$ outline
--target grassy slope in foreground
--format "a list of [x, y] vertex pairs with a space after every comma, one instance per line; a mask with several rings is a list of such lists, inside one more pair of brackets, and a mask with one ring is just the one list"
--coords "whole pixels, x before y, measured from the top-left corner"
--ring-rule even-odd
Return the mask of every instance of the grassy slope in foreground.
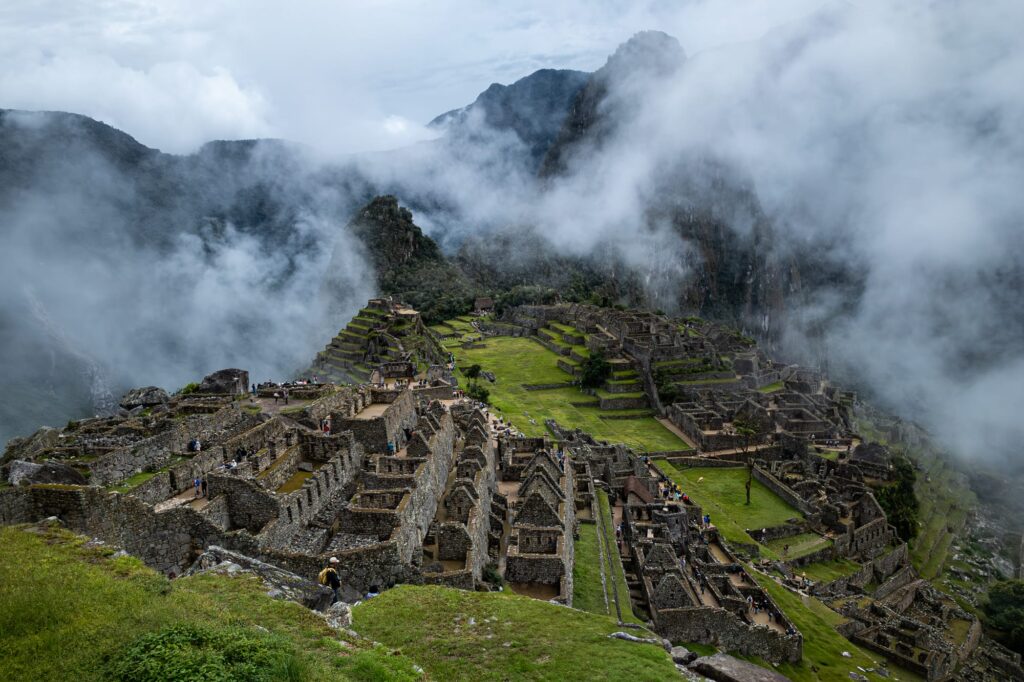
[[601, 418], [616, 415], [617, 411], [601, 410], [597, 407], [575, 407], [571, 402], [596, 402], [597, 398], [586, 395], [574, 388], [526, 391], [522, 384], [549, 384], [570, 382], [574, 378], [557, 367], [559, 356], [533, 340], [527, 338], [487, 337], [484, 348], [466, 349], [450, 344], [446, 347], [455, 354], [461, 369], [478, 363], [484, 370], [495, 373], [496, 383], [481, 382], [490, 392], [490, 401], [494, 408], [529, 436], [547, 435], [544, 420], [551, 417], [564, 426], [581, 428], [599, 439], [624, 443], [633, 448], [646, 451], [686, 450], [689, 446], [652, 417], [618, 420]]
[[512, 594], [468, 592], [437, 587], [398, 586], [354, 608], [353, 627], [359, 633], [401, 650], [420, 664], [435, 680], [561, 680], [576, 679], [599, 680], [678, 680], [679, 676], [666, 652], [656, 645], [632, 643], [606, 637], [619, 629], [612, 619]]
[[[107, 680], [106, 661], [124, 660], [125, 649], [141, 636], [176, 626], [195, 626], [236, 639], [240, 632], [283, 651], [282, 670], [262, 670], [252, 679], [284, 679], [296, 681], [345, 680], [418, 680], [412, 661], [357, 639], [345, 648], [325, 621], [300, 605], [269, 598], [261, 581], [251, 576], [204, 575], [170, 581], [128, 556], [113, 557], [110, 548], [87, 546], [84, 538], [55, 528], [40, 534], [11, 527], [0, 529], [0, 639], [0, 676], [5, 682], [49, 680]], [[175, 651], [168, 657], [181, 663], [191, 652]]]

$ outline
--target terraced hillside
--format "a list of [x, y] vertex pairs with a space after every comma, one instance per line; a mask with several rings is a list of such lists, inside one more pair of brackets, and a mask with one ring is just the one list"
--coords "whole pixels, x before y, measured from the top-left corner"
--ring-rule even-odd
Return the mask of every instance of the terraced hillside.
[[417, 312], [382, 300], [372, 300], [332, 339], [324, 350], [318, 353], [309, 373], [336, 383], [367, 383], [375, 366], [388, 361], [411, 361], [422, 369], [443, 361], [443, 350], [430, 335]]

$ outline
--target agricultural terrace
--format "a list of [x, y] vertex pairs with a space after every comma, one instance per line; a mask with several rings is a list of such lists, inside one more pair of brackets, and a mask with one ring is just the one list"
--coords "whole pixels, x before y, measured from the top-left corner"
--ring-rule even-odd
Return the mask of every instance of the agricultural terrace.
[[[635, 450], [647, 452], [687, 450], [689, 446], [655, 419], [649, 409], [612, 410], [599, 408], [599, 398], [610, 394], [599, 391], [597, 396], [590, 396], [571, 386], [572, 376], [558, 367], [558, 360], [567, 360], [533, 339], [510, 337], [486, 337], [481, 348], [462, 348], [460, 341], [446, 340], [446, 348], [455, 354], [458, 367], [463, 368], [476, 364], [495, 375], [495, 382], [480, 381], [490, 392], [490, 402], [495, 412], [507, 419], [526, 435], [535, 437], [547, 435], [544, 419], [553, 419], [563, 426], [583, 429], [598, 439], [624, 443]], [[455, 320], [431, 328], [438, 333], [449, 333], [446, 329], [465, 331], [465, 322]], [[527, 390], [523, 385], [560, 384], [564, 387], [539, 390]]]

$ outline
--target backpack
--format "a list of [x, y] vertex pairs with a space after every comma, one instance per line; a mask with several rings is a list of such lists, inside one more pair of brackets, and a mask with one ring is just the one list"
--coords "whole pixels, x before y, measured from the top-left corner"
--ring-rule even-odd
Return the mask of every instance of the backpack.
[[324, 585], [329, 585], [328, 576], [329, 572], [334, 572], [334, 568], [328, 567], [323, 569], [318, 576], [318, 580], [319, 584]]

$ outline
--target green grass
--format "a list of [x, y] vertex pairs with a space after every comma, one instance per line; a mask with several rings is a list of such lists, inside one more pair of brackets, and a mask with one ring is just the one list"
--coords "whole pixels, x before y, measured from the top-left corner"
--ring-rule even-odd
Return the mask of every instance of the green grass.
[[598, 533], [596, 524], [579, 523], [579, 539], [574, 542], [573, 589], [573, 606], [588, 612], [608, 616], [610, 606], [605, 600], [605, 591], [601, 579], [600, 551], [598, 545]]
[[780, 381], [765, 386], [758, 389], [761, 393], [771, 393], [776, 392], [784, 388], [784, 383]]
[[860, 569], [860, 565], [847, 559], [838, 559], [833, 561], [818, 562], [796, 569], [797, 574], [805, 574], [807, 578], [825, 583], [831, 582], [840, 578], [851, 575]]
[[108, 679], [106, 660], [123, 662], [127, 648], [143, 636], [178, 626], [198, 627], [220, 635], [242, 632], [280, 647], [286, 654], [292, 680], [419, 680], [410, 660], [356, 638], [346, 648], [321, 618], [298, 604], [269, 598], [261, 580], [250, 576], [204, 575], [170, 581], [128, 556], [112, 558], [113, 548], [86, 546], [85, 539], [55, 528], [38, 535], [16, 527], [0, 528], [0, 630], [0, 664], [4, 681], [73, 680], [80, 682]]
[[[676, 468], [666, 461], [660, 460], [655, 463], [664, 473], [681, 486], [682, 490], [711, 517], [712, 522], [727, 541], [748, 544], [758, 544], [746, 532], [746, 528], [755, 529], [780, 525], [793, 518], [802, 518], [802, 514], [758, 481], [754, 479], [751, 490], [751, 505], [745, 505], [745, 483], [748, 474], [745, 468]], [[782, 548], [777, 552], [768, 546], [759, 544], [761, 555], [778, 559]]]
[[[849, 672], [859, 672], [856, 666], [877, 668], [878, 657], [859, 648], [839, 634], [835, 629], [836, 625], [841, 624], [845, 619], [815, 598], [798, 595], [781, 586], [773, 580], [755, 571], [751, 571], [752, 575], [803, 635], [803, 658], [799, 664], [784, 663], [775, 668], [794, 682], [849, 682]], [[890, 666], [890, 670], [900, 681], [917, 680], [921, 679], [906, 671]], [[849, 658], [842, 656], [843, 651], [851, 653]], [[876, 675], [870, 679], [878, 679]]]
[[478, 593], [431, 586], [402, 586], [392, 589], [354, 608], [353, 628], [361, 634], [395, 648], [418, 662], [434, 680], [564, 680], [585, 678], [589, 680], [679, 680], [678, 674], [662, 647], [610, 639], [607, 635], [620, 629], [613, 619], [509, 593]]
[[[642, 624], [644, 623], [633, 614], [629, 592], [629, 590], [615, 536], [613, 516], [607, 493], [599, 488], [596, 492], [599, 505], [603, 511], [607, 523], [603, 527], [607, 547], [611, 548], [612, 578], [615, 584], [618, 594], [622, 621], [631, 623]], [[614, 593], [610, 591], [609, 596], [610, 602]]]
[[524, 390], [523, 384], [564, 383], [571, 380], [570, 375], [557, 367], [558, 356], [535, 341], [525, 338], [489, 337], [481, 349], [467, 349], [451, 346], [460, 367], [480, 364], [483, 369], [494, 373], [498, 379], [495, 383], [483, 382], [490, 392], [490, 401], [496, 411], [529, 436], [548, 435], [543, 421], [550, 417], [566, 427], [583, 429], [599, 439], [622, 443], [641, 451], [686, 450], [689, 446], [653, 418], [621, 420], [605, 420], [601, 417], [617, 411], [603, 411], [596, 407], [573, 407], [571, 402], [595, 402], [595, 398], [572, 388], [531, 391]]
[[797, 535], [770, 541], [766, 545], [782, 557], [784, 547], [788, 545], [789, 550], [784, 558], [793, 559], [802, 557], [832, 545], [832, 541], [814, 533], [805, 533]]
[[122, 493], [126, 493], [156, 476], [156, 472], [141, 472], [124, 480], [118, 485], [110, 488], [111, 491]]

